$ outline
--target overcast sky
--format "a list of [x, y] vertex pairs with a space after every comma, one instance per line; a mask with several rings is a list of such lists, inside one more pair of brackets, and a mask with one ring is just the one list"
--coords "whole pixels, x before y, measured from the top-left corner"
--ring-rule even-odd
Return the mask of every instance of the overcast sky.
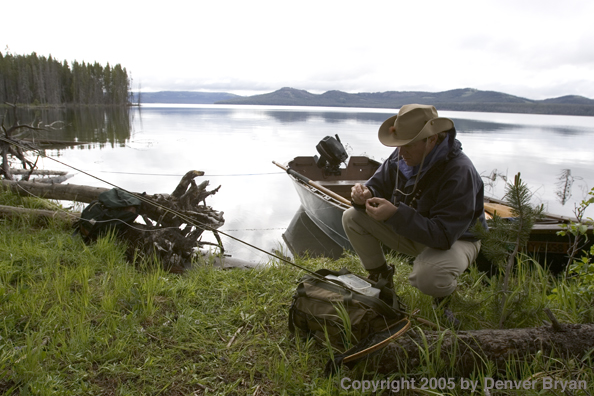
[[50, 55], [59, 60], [121, 64], [132, 75], [134, 91], [140, 87], [143, 91], [184, 90], [231, 92], [243, 95], [271, 92], [286, 86], [314, 93], [340, 89], [350, 93], [419, 90], [434, 92], [466, 87], [499, 91], [532, 99], [541, 99], [566, 95], [581, 95], [594, 99], [594, 0], [537, 0], [363, 1], [305, 0], [290, 2], [261, 0], [129, 1], [100, 1], [27, 0], [23, 1], [5, 1], [1, 7], [0, 42], [2, 53]]

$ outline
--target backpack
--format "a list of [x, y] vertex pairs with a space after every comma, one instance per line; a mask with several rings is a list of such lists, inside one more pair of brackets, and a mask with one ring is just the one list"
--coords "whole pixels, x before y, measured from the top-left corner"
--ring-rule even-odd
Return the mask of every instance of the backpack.
[[[292, 303], [289, 310], [289, 330], [294, 333], [298, 329], [322, 342], [328, 339], [333, 346], [346, 348], [355, 345], [350, 351], [360, 351], [368, 347], [361, 348], [361, 343], [368, 341], [373, 335], [388, 331], [390, 337], [394, 333], [387, 330], [397, 328], [401, 330], [408, 322], [407, 330], [410, 323], [406, 317], [403, 306], [393, 289], [385, 287], [387, 282], [383, 280], [375, 282], [350, 273], [345, 267], [341, 271], [322, 269], [315, 272], [318, 276], [307, 274], [301, 278], [293, 297]], [[353, 283], [364, 281], [374, 289], [375, 293], [362, 289], [357, 289]], [[338, 279], [344, 274], [351, 285], [346, 287], [328, 279]], [[345, 323], [345, 314], [349, 320]]]
[[138, 211], [142, 202], [133, 195], [121, 189], [115, 188], [99, 194], [98, 199], [93, 201], [82, 211], [80, 219], [74, 225], [75, 233], [79, 232], [86, 242], [91, 242], [111, 231], [118, 233], [127, 225], [132, 224], [138, 215]]

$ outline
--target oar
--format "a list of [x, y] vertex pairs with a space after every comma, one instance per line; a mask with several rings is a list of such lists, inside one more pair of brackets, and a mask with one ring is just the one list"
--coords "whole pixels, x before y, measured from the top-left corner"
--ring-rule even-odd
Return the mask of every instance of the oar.
[[330, 190], [313, 181], [290, 168], [288, 168], [274, 161], [272, 161], [275, 165], [284, 170], [291, 175], [304, 182], [321, 191], [342, 203], [346, 205], [351, 206], [350, 201]]

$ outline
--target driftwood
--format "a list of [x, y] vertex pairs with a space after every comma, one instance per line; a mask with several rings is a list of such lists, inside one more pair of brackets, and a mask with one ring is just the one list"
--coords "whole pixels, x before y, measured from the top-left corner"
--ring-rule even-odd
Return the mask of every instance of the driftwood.
[[[198, 185], [193, 180], [205, 173], [198, 171], [189, 171], [171, 194], [157, 194], [151, 195], [135, 193], [142, 201], [138, 214], [145, 224], [135, 223], [130, 227], [126, 227], [120, 236], [128, 242], [128, 256], [130, 260], [140, 257], [149, 258], [156, 256], [166, 268], [174, 272], [180, 272], [189, 267], [194, 252], [205, 245], [217, 245], [222, 252], [223, 247], [216, 229], [224, 224], [224, 214], [206, 205], [205, 199], [219, 191], [220, 186], [211, 191], [207, 190], [209, 182], [205, 181]], [[89, 203], [97, 199], [99, 194], [110, 189], [68, 184], [52, 184], [5, 180], [1, 180], [1, 185], [17, 194], [25, 196], [31, 195], [44, 198]], [[212, 231], [218, 243], [202, 242], [201, 238], [204, 231]], [[27, 211], [27, 213], [53, 217], [51, 212]], [[23, 212], [16, 208], [4, 208], [4, 212]]]
[[[11, 164], [12, 160], [19, 160], [24, 170], [32, 170], [36, 169], [36, 163], [29, 160], [26, 155], [28, 151], [38, 149], [32, 144], [18, 138], [23, 130], [38, 131], [44, 131], [55, 130], [57, 125], [62, 125], [63, 123], [58, 121], [51, 124], [41, 127], [41, 122], [32, 121], [30, 125], [19, 123], [17, 115], [17, 108], [16, 104], [4, 103], [12, 107], [14, 120], [12, 125], [9, 127], [5, 125], [5, 117], [0, 117], [0, 156], [1, 160], [0, 167], [0, 175], [8, 180], [13, 180], [13, 175], [11, 172]], [[28, 178], [28, 174], [23, 177]]]
[[29, 138], [23, 138], [22, 141], [35, 144], [42, 145], [48, 145], [55, 146], [53, 145], [62, 146], [70, 146], [81, 145], [85, 144], [88, 145], [92, 144], [91, 142], [77, 141], [68, 141], [51, 139]]
[[68, 221], [72, 223], [80, 218], [80, 213], [60, 211], [49, 210], [41, 209], [32, 209], [0, 205], [0, 217], [9, 217], [26, 215], [29, 216], [45, 218], [49, 219], [52, 218], [59, 218]]
[[[21, 176], [21, 180], [40, 183], [45, 183], [54, 184], [61, 183], [65, 181], [74, 176], [66, 171], [38, 170], [40, 169], [17, 169], [11, 168], [10, 173], [13, 177], [13, 181], [15, 176]], [[31, 179], [30, 178], [31, 176], [42, 176]]]
[[560, 332], [551, 326], [517, 329], [493, 329], [453, 332], [449, 330], [443, 331], [425, 331], [415, 328], [386, 348], [381, 355], [377, 369], [381, 373], [410, 372], [425, 363], [423, 353], [427, 344], [430, 359], [435, 362], [438, 356], [448, 366], [455, 367], [456, 375], [468, 377], [486, 361], [494, 363], [497, 369], [504, 371], [509, 360], [522, 360], [540, 352], [545, 356], [552, 356], [559, 358], [580, 357], [594, 348], [594, 324], [559, 324]]
[[142, 195], [142, 204], [139, 212], [146, 224], [127, 228], [123, 234], [128, 241], [128, 254], [130, 258], [137, 256], [146, 257], [157, 256], [165, 268], [173, 272], [180, 272], [190, 267], [192, 257], [197, 249], [205, 245], [216, 245], [208, 242], [201, 242], [200, 239], [204, 231], [211, 231], [218, 242], [217, 246], [223, 251], [222, 243], [216, 230], [224, 224], [223, 212], [217, 211], [205, 204], [205, 199], [219, 191], [220, 186], [210, 191], [206, 189], [209, 183], [205, 181], [198, 185], [194, 182], [194, 178], [204, 174], [199, 171], [189, 171], [182, 179], [171, 195], [164, 194], [148, 195]]
[[10, 171], [13, 175], [24, 175], [28, 174], [37, 175], [49, 176], [51, 175], [66, 176], [68, 173], [68, 171], [59, 171], [45, 170], [35, 169], [31, 170], [21, 169], [17, 169], [11, 168]]
[[5, 180], [0, 180], [2, 186], [19, 195], [26, 196], [34, 196], [42, 198], [59, 200], [74, 201], [78, 202], [89, 203], [97, 199], [98, 195], [102, 192], [109, 190], [108, 188], [93, 187], [80, 185], [68, 184], [50, 184], [34, 182]]

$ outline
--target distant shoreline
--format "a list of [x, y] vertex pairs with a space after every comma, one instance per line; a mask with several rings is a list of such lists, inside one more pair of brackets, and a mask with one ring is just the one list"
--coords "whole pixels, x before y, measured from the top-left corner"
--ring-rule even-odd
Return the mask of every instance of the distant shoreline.
[[189, 104], [216, 104], [323, 107], [354, 108], [382, 108], [397, 109], [405, 104], [414, 103], [434, 105], [438, 110], [453, 111], [554, 115], [594, 116], [594, 100], [585, 97], [572, 95], [542, 100], [533, 100], [493, 91], [481, 91], [469, 88], [438, 92], [422, 92], [394, 91], [374, 93], [360, 93], [352, 94], [340, 91], [331, 91], [321, 94], [313, 94], [306, 91], [292, 88], [283, 88], [270, 93], [243, 97], [229, 93], [180, 91], [140, 92], [140, 103]]

